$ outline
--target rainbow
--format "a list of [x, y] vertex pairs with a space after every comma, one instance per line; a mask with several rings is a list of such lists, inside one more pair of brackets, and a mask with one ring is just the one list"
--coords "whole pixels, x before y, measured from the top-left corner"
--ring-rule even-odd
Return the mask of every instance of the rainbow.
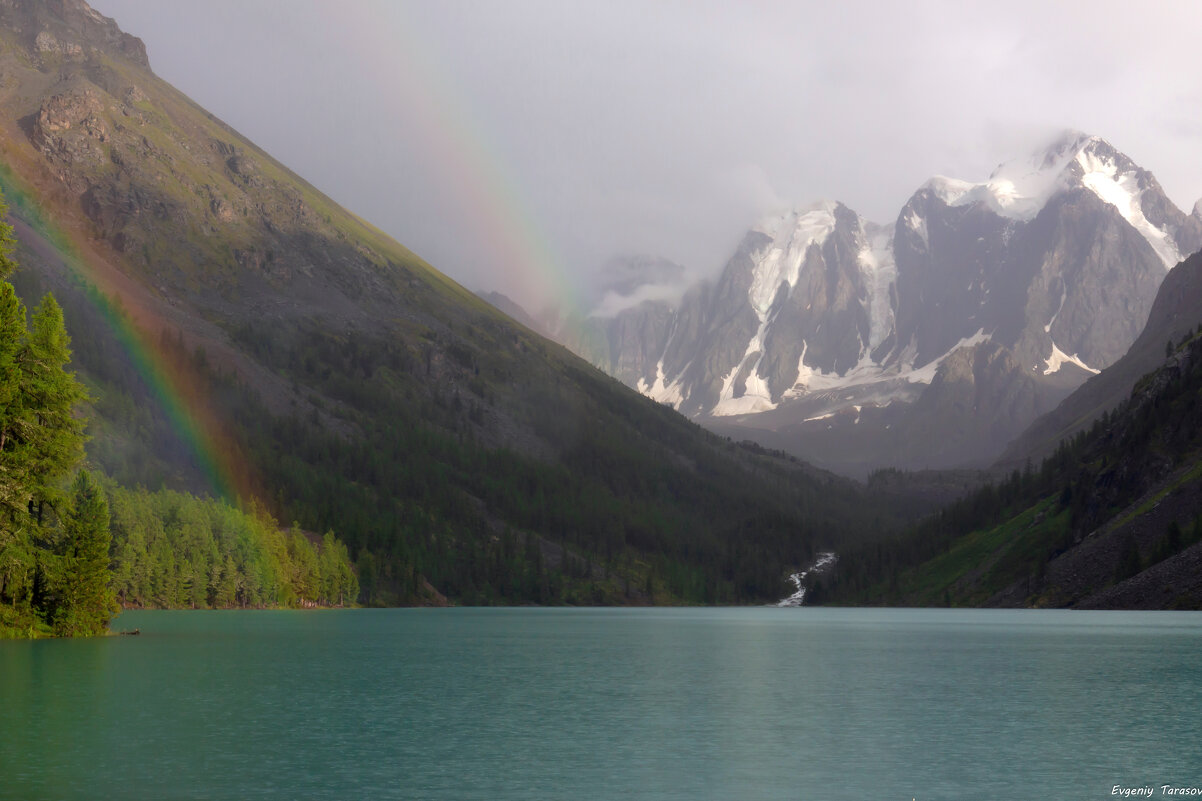
[[[400, 146], [417, 148], [438, 168], [446, 186], [453, 190], [464, 213], [464, 219], [490, 247], [496, 269], [514, 285], [520, 300], [552, 301], [569, 313], [583, 311], [580, 291], [548, 235], [537, 222], [532, 203], [495, 146], [432, 51], [407, 20], [403, 3], [387, 6], [393, 14], [384, 19], [355, 5], [329, 15], [330, 26], [342, 29], [346, 41], [357, 43], [353, 51], [374, 59], [364, 76], [385, 76], [382, 88], [406, 109], [406, 116], [413, 124]], [[401, 62], [386, 60], [382, 54], [391, 54]]]
[[109, 278], [87, 257], [88, 247], [79, 236], [73, 237], [51, 219], [30, 188], [6, 164], [0, 163], [0, 189], [15, 216], [49, 244], [106, 323], [137, 373], [165, 414], [171, 426], [215, 496], [237, 505], [259, 501], [262, 497], [260, 486], [240, 448], [208, 404], [203, 380], [177, 358], [171, 358], [163, 346], [161, 335], [172, 330], [168, 324], [143, 308], [125, 306], [115, 298], [126, 299]]

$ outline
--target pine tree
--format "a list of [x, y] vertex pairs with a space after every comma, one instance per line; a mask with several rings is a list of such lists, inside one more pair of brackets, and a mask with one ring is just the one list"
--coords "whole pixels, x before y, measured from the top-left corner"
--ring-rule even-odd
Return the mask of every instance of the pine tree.
[[116, 607], [113, 591], [109, 586], [110, 572], [109, 566], [110, 526], [109, 508], [103, 491], [87, 471], [81, 471], [73, 484], [70, 507], [63, 519], [56, 574], [57, 584], [57, 604], [51, 616], [55, 633], [64, 636], [93, 636], [104, 633]]
[[11, 284], [0, 280], [0, 511], [3, 515], [6, 530], [20, 520], [18, 513], [26, 512], [28, 476], [28, 468], [24, 458], [23, 437], [26, 425], [19, 360], [25, 344], [25, 309]]
[[[36, 554], [29, 537], [26, 515], [28, 497], [29, 469], [23, 434], [27, 432], [20, 361], [26, 342], [26, 311], [10, 283], [0, 280], [0, 627], [27, 627], [32, 601], [36, 563]], [[11, 226], [3, 221], [6, 209], [0, 197], [0, 279], [7, 277], [14, 268], [10, 255], [14, 245]]]
[[356, 602], [359, 595], [360, 588], [349, 558], [349, 554], [345, 544], [334, 536], [333, 531], [328, 531], [323, 537], [320, 559], [322, 594], [325, 603], [339, 606]]
[[[2, 221], [7, 210], [0, 196], [0, 629], [31, 632], [51, 622], [59, 633], [95, 633], [106, 625], [111, 611], [98, 612], [94, 586], [77, 599], [63, 593], [76, 591], [67, 578], [82, 570], [85, 577], [92, 575], [81, 554], [91, 552], [73, 544], [85, 522], [83, 518], [68, 519], [60, 488], [83, 456], [83, 422], [74, 416], [74, 406], [85, 397], [83, 388], [65, 368], [70, 359], [70, 343], [59, 306], [49, 294], [39, 304], [27, 331], [25, 309], [10, 283], [4, 280], [16, 266], [10, 256], [15, 243], [10, 226]], [[81, 510], [97, 538], [100, 525], [108, 537], [108, 518], [81, 496]], [[107, 539], [98, 571], [102, 588], [108, 592]], [[59, 625], [59, 609], [77, 608], [91, 611], [69, 614]]]
[[238, 599], [238, 572], [234, 561], [231, 555], [226, 554], [223, 563], [220, 577], [215, 588], [213, 606], [217, 608], [226, 608], [236, 606]]
[[16, 244], [12, 226], [7, 221], [7, 206], [4, 202], [2, 194], [0, 194], [0, 281], [5, 280], [12, 273], [16, 266], [11, 257], [12, 252]]
[[83, 421], [74, 416], [73, 408], [87, 397], [74, 375], [65, 369], [70, 360], [69, 337], [66, 331], [61, 309], [52, 296], [47, 293], [36, 307], [26, 345], [19, 357], [23, 408], [19, 412], [26, 427], [25, 437], [30, 497], [29, 511], [40, 525], [43, 521], [44, 505], [58, 502], [57, 482], [83, 458]]

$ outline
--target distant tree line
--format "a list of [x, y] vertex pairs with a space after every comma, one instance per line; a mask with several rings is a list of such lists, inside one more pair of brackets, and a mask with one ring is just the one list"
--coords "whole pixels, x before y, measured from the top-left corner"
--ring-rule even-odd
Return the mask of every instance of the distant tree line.
[[171, 608], [216, 608], [325, 605], [336, 606], [355, 604], [359, 595], [359, 583], [345, 544], [329, 532], [319, 539], [294, 527], [285, 531], [260, 508], [245, 513], [222, 502], [168, 490], [153, 491], [125, 489], [110, 483], [107, 488], [111, 512], [113, 569], [112, 584], [118, 603], [128, 607]]

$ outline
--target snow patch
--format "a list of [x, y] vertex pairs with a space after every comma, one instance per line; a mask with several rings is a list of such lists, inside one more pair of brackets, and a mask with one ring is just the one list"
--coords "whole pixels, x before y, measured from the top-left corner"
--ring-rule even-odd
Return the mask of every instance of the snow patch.
[[[771, 393], [766, 380], [759, 375], [759, 368], [763, 358], [762, 341], [769, 322], [765, 320], [749, 343], [743, 356], [735, 366], [724, 378], [718, 401], [711, 410], [713, 416], [729, 416], [770, 411], [778, 405], [771, 400]], [[755, 362], [748, 374], [744, 386], [744, 394], [740, 397], [734, 397], [734, 384], [737, 377], [751, 357], [755, 357]]]
[[925, 247], [929, 250], [929, 235], [926, 220], [912, 209], [907, 217], [905, 221], [908, 227], [919, 235]]
[[933, 381], [939, 367], [950, 355], [962, 348], [975, 346], [991, 340], [991, 334], [985, 334], [983, 328], [973, 335], [960, 340], [941, 356], [929, 362], [919, 369], [911, 369], [899, 376], [912, 383], [920, 383], [929, 384]]
[[894, 311], [892, 307], [890, 290], [897, 280], [898, 271], [893, 254], [891, 229], [884, 228], [874, 231], [865, 231], [864, 242], [858, 255], [858, 260], [864, 285], [868, 288], [869, 334], [867, 351], [872, 352], [886, 339], [894, 327]]
[[791, 288], [796, 285], [806, 253], [812, 244], [822, 245], [835, 226], [834, 211], [837, 203], [824, 201], [813, 206], [789, 211], [764, 220], [752, 229], [772, 237], [772, 242], [752, 257], [755, 265], [748, 297], [753, 309], [762, 323], [765, 319], [781, 285], [786, 284]]
[[647, 396], [660, 403], [667, 403], [678, 409], [683, 401], [683, 387], [679, 379], [670, 383], [666, 383], [663, 358], [658, 361], [656, 368], [656, 377], [654, 382], [649, 384], [641, 378], [637, 384], [637, 388], [640, 393]]
[[1103, 201], [1115, 207], [1123, 218], [1145, 238], [1169, 270], [1181, 260], [1181, 255], [1175, 243], [1166, 231], [1159, 229], [1146, 218], [1142, 210], [1143, 190], [1139, 186], [1138, 175], [1134, 170], [1119, 173], [1117, 165], [1112, 159], [1100, 156], [1091, 149], [1087, 148], [1077, 154], [1076, 161], [1085, 173], [1081, 182]]
[[[805, 355], [809, 345], [803, 341], [803, 351], [798, 363], [798, 377], [794, 385], [782, 395], [783, 399], [794, 399], [810, 393], [843, 389], [892, 380], [900, 380], [909, 383], [931, 384], [940, 364], [959, 348], [975, 346], [991, 340], [992, 334], [986, 334], [982, 328], [972, 335], [961, 339], [941, 356], [918, 368], [912, 365], [918, 346], [912, 341], [903, 351], [896, 365], [886, 368], [872, 361], [865, 350], [860, 362], [841, 376], [836, 373], [826, 373], [805, 363]], [[824, 420], [828, 415], [823, 415], [806, 420]]]
[[803, 341], [803, 350], [798, 363], [798, 375], [793, 387], [785, 395], [789, 397], [796, 397], [807, 392], [837, 389], [872, 382], [880, 379], [883, 374], [881, 367], [870, 359], [867, 350], [863, 350], [859, 362], [844, 374], [828, 373], [806, 364], [805, 358], [809, 343]]
[[934, 379], [939, 365], [944, 357], [939, 359], [934, 360], [921, 368], [912, 370], [906, 373], [902, 376], [905, 380], [911, 383], [931, 384]]
[[1045, 333], [1050, 333], [1050, 329], [1061, 312], [1062, 311], [1067, 298], [1067, 287], [1062, 284], [1062, 295], [1057, 310], [1053, 315], [1051, 319], [1044, 327]]
[[1069, 356], [1063, 353], [1053, 341], [1051, 355], [1045, 361], [1044, 375], [1050, 375], [1057, 372], [1066, 364], [1071, 363], [1092, 374], [1099, 374], [1100, 370], [1092, 368], [1086, 364], [1075, 354]]
[[923, 185], [929, 189], [946, 205], [960, 205], [969, 201], [964, 200], [966, 195], [979, 186], [962, 180], [936, 174]]

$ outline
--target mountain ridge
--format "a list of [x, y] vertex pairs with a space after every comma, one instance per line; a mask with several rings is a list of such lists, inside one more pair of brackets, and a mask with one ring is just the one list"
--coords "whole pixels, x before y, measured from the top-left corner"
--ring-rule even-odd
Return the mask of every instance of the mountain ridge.
[[[984, 183], [935, 177], [922, 185], [902, 207], [892, 228], [873, 225], [839, 202], [825, 201], [767, 217], [751, 228], [717, 280], [694, 286], [679, 304], [645, 302], [595, 326], [605, 330], [642, 331], [647, 338], [616, 352], [586, 355], [624, 382], [725, 434], [743, 431], [764, 445], [778, 445], [832, 469], [861, 474], [879, 466], [944, 467], [988, 464], [1014, 436], [1088, 377], [1120, 358], [1142, 329], [1158, 286], [1180, 255], [1202, 247], [1202, 215], [1185, 215], [1170, 202], [1153, 176], [1101, 138], [1071, 131], [1031, 156], [1001, 165]], [[898, 425], [922, 428], [899, 410], [918, 395], [937, 390], [934, 376], [953, 352], [991, 341], [1005, 347], [1014, 359], [1009, 380], [993, 379], [990, 391], [1027, 386], [1028, 414], [993, 418], [965, 405], [950, 423], [961, 432], [981, 431], [975, 442], [940, 451], [940, 443], [904, 447], [892, 432]], [[844, 444], [825, 421], [856, 407], [856, 425], [871, 429], [883, 444], [875, 449], [858, 433]], [[840, 450], [859, 453], [841, 462]]]

